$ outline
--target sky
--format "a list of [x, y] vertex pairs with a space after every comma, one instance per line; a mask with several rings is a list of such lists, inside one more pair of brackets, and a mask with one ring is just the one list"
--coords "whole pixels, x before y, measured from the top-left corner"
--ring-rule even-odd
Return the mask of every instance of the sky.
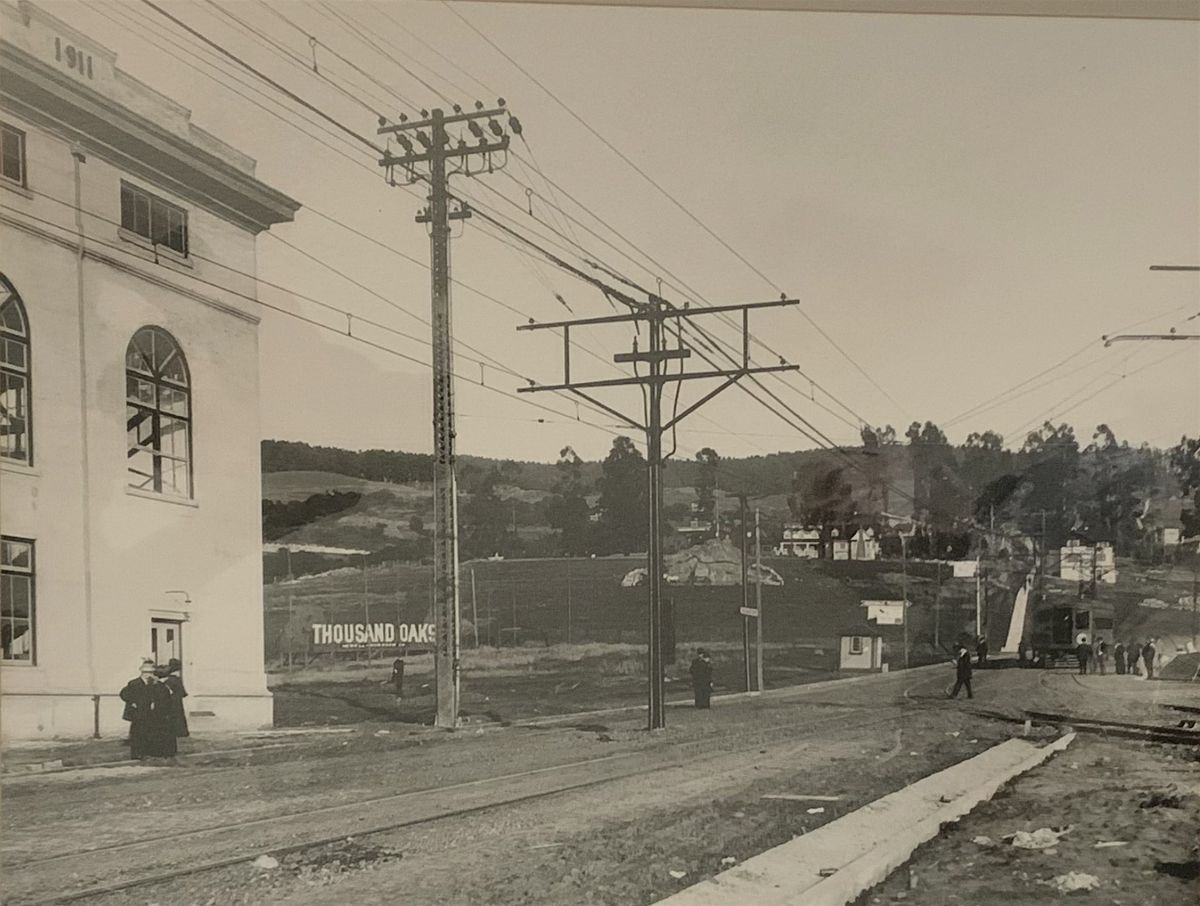
[[[797, 298], [801, 306], [753, 314], [758, 363], [794, 362], [804, 374], [763, 382], [833, 443], [856, 444], [859, 420], [903, 430], [912, 420], [933, 420], [956, 442], [974, 431], [997, 430], [1014, 446], [1046, 417], [1070, 422], [1085, 440], [1102, 421], [1130, 443], [1170, 444], [1200, 427], [1200, 342], [1102, 344], [1103, 334], [1199, 330], [1200, 274], [1148, 270], [1153, 264], [1200, 264], [1200, 22], [760, 12], [427, 2], [220, 2], [220, 7], [277, 44], [272, 48], [208, 1], [162, 6], [361, 134], [375, 138], [374, 110], [392, 117], [423, 107], [505, 98], [528, 139], [504, 171], [456, 181], [454, 189], [478, 199], [514, 226], [587, 254], [673, 301], [701, 305]], [[308, 116], [135, 0], [55, 0], [50, 10], [118, 53], [118, 66], [193, 110], [192, 121], [257, 159], [259, 177], [307, 206], [258, 240], [260, 277], [412, 335], [405, 337], [356, 323], [359, 336], [428, 363], [429, 242], [414, 219], [422, 193], [387, 186], [369, 151], [304, 121]], [[614, 420], [551, 394], [510, 395], [517, 385], [561, 379], [561, 338], [514, 329], [523, 322], [610, 313], [599, 291], [517, 250], [477, 217], [453, 241], [454, 315], [460, 453], [551, 461], [567, 443], [588, 459], [602, 457], [621, 429]], [[260, 327], [263, 436], [354, 448], [431, 449], [429, 368], [266, 310]], [[725, 457], [812, 448], [813, 440], [735, 387], [687, 419], [673, 442], [681, 458], [709, 445]], [[625, 326], [583, 332], [574, 377], [614, 377], [611, 354], [629, 349], [633, 333]], [[344, 330], [347, 319], [266, 286], [260, 298]], [[633, 414], [642, 407], [633, 391], [601, 392], [605, 401]], [[286, 55], [312, 62], [308, 34], [317, 38], [318, 76]], [[696, 383], [681, 391], [681, 407], [707, 389]], [[732, 329], [713, 322], [720, 336], [739, 342]]]

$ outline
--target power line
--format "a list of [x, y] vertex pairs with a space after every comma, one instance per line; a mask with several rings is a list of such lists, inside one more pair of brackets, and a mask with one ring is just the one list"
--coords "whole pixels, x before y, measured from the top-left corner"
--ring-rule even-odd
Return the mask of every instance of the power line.
[[[208, 280], [190, 272], [171, 270], [173, 275], [182, 277], [260, 306], [266, 309], [295, 319], [399, 358], [426, 369], [432, 367], [429, 363], [394, 348], [373, 341], [353, 333], [270, 303], [256, 297], [216, 282]], [[532, 401], [493, 385], [474, 381], [461, 375], [456, 375], [461, 379], [495, 393], [554, 414], [568, 421], [575, 421], [614, 434], [609, 428]], [[8, 210], [37, 223], [54, 228], [74, 237], [74, 228], [48, 219], [36, 216], [16, 207], [0, 202], [0, 209]], [[133, 248], [92, 236], [86, 236], [86, 242], [90, 245], [104, 247], [121, 253], [143, 264], [147, 263], [145, 258]], [[318, 304], [366, 323], [368, 320], [325, 303], [310, 299]]]
[[245, 69], [302, 107], [312, 112], [368, 148], [378, 154], [384, 151], [381, 147], [293, 92], [244, 60], [239, 56], [203, 34], [157, 5], [151, 0], [141, 0], [142, 3], [241, 67]]
[[[634, 162], [543, 83], [475, 26], [446, 0], [442, 0], [443, 6], [560, 106], [574, 119], [622, 160], [690, 219], [776, 292], [786, 294], [785, 290], [771, 279], [711, 228], [656, 180]], [[903, 409], [895, 399], [806, 312], [800, 311], [801, 316], [865, 378], [899, 409]]]

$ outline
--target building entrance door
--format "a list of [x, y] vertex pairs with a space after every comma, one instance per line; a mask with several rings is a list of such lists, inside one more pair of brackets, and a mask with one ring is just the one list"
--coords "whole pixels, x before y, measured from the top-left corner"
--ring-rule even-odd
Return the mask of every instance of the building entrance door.
[[179, 659], [182, 663], [182, 622], [160, 619], [151, 619], [151, 653], [157, 665], [164, 665], [172, 658]]

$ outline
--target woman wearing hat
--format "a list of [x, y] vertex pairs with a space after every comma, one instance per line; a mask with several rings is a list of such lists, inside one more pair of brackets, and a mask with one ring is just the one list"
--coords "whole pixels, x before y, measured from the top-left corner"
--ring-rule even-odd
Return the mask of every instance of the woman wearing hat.
[[166, 685], [155, 676], [154, 661], [144, 660], [141, 665], [139, 676], [129, 681], [120, 693], [120, 697], [126, 704], [124, 718], [130, 722], [130, 736], [131, 756], [138, 759], [153, 757], [167, 758], [175, 756], [177, 749], [171, 714], [173, 697]]
[[163, 683], [172, 692], [171, 712], [173, 728], [175, 737], [186, 737], [190, 736], [183, 699], [188, 695], [181, 678], [182, 667], [181, 660], [172, 657], [168, 662]]

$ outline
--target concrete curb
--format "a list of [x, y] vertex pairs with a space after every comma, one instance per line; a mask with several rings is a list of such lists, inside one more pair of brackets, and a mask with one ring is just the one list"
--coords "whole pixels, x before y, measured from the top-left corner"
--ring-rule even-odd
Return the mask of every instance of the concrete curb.
[[990, 800], [1000, 788], [1013, 779], [1039, 765], [1052, 755], [1065, 749], [1075, 738], [1075, 733], [1069, 733], [1043, 747], [1017, 766], [991, 778], [923, 820], [914, 824], [908, 832], [852, 861], [804, 893], [804, 906], [843, 906], [854, 901], [865, 891], [884, 881], [890, 874], [906, 863], [919, 846], [938, 836], [944, 824], [956, 822], [981, 803]]
[[[944, 824], [957, 821], [1011, 780], [1038, 765], [1070, 744], [1074, 737], [1072, 732], [1041, 748], [1033, 748], [1022, 740], [1010, 739], [974, 757], [940, 771], [779, 846], [746, 860], [740, 865], [659, 901], [658, 906], [730, 906], [734, 903], [754, 903], [758, 906], [844, 906], [881, 881], [906, 862], [919, 846], [937, 836]], [[978, 769], [985, 775], [980, 781], [972, 774]]]

